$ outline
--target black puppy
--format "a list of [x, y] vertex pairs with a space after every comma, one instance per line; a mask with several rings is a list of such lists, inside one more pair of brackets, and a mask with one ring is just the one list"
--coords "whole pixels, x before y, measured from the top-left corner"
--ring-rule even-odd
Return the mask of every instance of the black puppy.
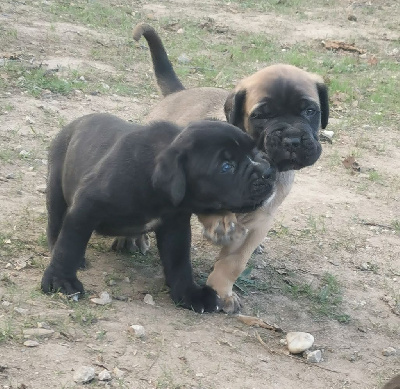
[[105, 114], [92, 114], [80, 118], [63, 128], [50, 147], [47, 197], [48, 219], [48, 240], [52, 255], [51, 263], [44, 272], [41, 285], [43, 291], [48, 292], [59, 290], [67, 294], [85, 291], [77, 276], [77, 270], [83, 259], [88, 241], [93, 231], [110, 236], [128, 236], [154, 230], [167, 284], [175, 303], [199, 312], [216, 310], [218, 306], [218, 297], [215, 291], [208, 286], [200, 287], [194, 282], [190, 258], [191, 233], [190, 218], [192, 213], [205, 213], [226, 210], [245, 212], [255, 209], [274, 193], [275, 179], [275, 169], [270, 166], [265, 155], [254, 148], [254, 143], [248, 135], [230, 124], [216, 121], [200, 121], [189, 124], [184, 130], [168, 122], [161, 122], [143, 126], [126, 122], [114, 116]]

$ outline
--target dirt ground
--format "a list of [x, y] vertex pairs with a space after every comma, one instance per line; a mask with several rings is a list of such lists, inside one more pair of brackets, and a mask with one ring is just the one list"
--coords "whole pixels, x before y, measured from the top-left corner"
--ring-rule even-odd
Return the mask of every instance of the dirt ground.
[[[112, 93], [86, 93], [77, 89], [68, 94], [58, 94], [44, 91], [35, 97], [22, 88], [0, 90], [0, 383], [2, 388], [74, 388], [83, 386], [73, 381], [74, 373], [80, 366], [92, 366], [98, 374], [103, 368], [110, 371], [112, 380], [101, 382], [97, 376], [87, 387], [154, 388], [314, 388], [339, 388], [366, 389], [381, 388], [384, 382], [400, 371], [400, 156], [399, 107], [378, 126], [357, 112], [357, 105], [333, 104], [328, 130], [334, 131], [333, 143], [325, 142], [322, 157], [316, 164], [297, 173], [294, 188], [278, 213], [275, 227], [264, 241], [264, 249], [252, 255], [249, 270], [235, 289], [242, 296], [243, 314], [261, 318], [287, 331], [307, 331], [315, 337], [313, 349], [322, 351], [323, 361], [309, 364], [303, 357], [289, 355], [281, 341], [284, 335], [267, 329], [250, 327], [231, 316], [220, 313], [200, 315], [174, 306], [163, 284], [162, 272], [153, 243], [150, 254], [128, 256], [108, 251], [111, 239], [93, 237], [88, 249], [89, 268], [79, 275], [90, 297], [107, 290], [114, 298], [110, 305], [98, 306], [85, 299], [76, 303], [59, 296], [44, 296], [39, 289], [40, 277], [50, 257], [45, 242], [46, 215], [45, 201], [47, 149], [50, 141], [62, 125], [79, 116], [93, 112], [110, 112], [126, 119], [140, 120], [159, 98], [151, 77], [150, 57], [142, 53], [141, 60], [126, 67], [127, 78], [132, 85], [142, 79], [153, 85], [145, 97]], [[364, 44], [375, 49], [374, 55], [379, 59], [392, 49], [400, 70], [399, 43], [400, 7], [396, 0], [371, 2], [337, 1], [331, 6], [313, 5], [299, 18], [272, 10], [263, 12], [239, 7], [237, 2], [171, 0], [157, 3], [145, 1], [119, 2], [148, 17], [148, 22], [179, 15], [194, 20], [211, 17], [217, 22], [239, 30], [272, 35], [281, 39], [282, 46], [329, 39]], [[33, 67], [39, 64], [50, 71], [75, 70], [81, 82], [92, 73], [116, 76], [122, 71], [111, 62], [93, 59], [93, 51], [100, 43], [117, 44], [125, 39], [87, 24], [49, 18], [46, 8], [52, 1], [21, 1], [5, 0], [0, 3], [0, 48], [3, 66], [15, 56]], [[205, 281], [218, 250], [202, 238], [199, 227], [194, 219], [193, 261], [197, 278]], [[34, 336], [35, 347], [26, 347], [24, 330], [39, 327], [55, 331], [43, 336]], [[139, 324], [145, 328], [146, 336], [137, 338], [128, 327]], [[341, 161], [352, 154], [356, 160], [348, 169]], [[156, 305], [146, 304], [143, 299], [147, 292], [153, 296]], [[324, 299], [324, 293], [330, 288], [332, 299]], [[10, 82], [3, 72], [2, 86]], [[195, 86], [194, 78], [182, 82]], [[348, 20], [348, 15], [356, 15], [357, 21]], [[396, 350], [386, 356], [389, 347]], [[175, 39], [185, 39], [184, 33]]]

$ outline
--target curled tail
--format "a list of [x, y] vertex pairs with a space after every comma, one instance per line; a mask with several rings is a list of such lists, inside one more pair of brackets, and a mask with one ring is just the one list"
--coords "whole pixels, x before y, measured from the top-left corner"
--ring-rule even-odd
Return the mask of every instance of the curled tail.
[[140, 23], [133, 29], [133, 37], [137, 42], [143, 35], [149, 46], [155, 75], [157, 83], [164, 97], [168, 95], [186, 89], [184, 87], [178, 78], [168, 57], [162, 42], [154, 28], [145, 23]]

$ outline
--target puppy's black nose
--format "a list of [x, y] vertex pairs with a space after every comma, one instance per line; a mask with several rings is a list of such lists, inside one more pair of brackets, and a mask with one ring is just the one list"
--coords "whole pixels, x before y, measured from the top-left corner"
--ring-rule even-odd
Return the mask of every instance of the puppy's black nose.
[[295, 149], [299, 147], [301, 143], [301, 141], [300, 137], [285, 137], [282, 142], [285, 148], [289, 150], [290, 149]]

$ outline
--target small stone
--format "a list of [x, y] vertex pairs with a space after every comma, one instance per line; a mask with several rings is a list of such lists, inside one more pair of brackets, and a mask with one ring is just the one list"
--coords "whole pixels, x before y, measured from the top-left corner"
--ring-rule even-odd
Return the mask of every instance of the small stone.
[[93, 298], [90, 300], [96, 304], [101, 305], [106, 305], [111, 303], [112, 301], [112, 299], [108, 292], [102, 292], [99, 298]]
[[392, 356], [397, 354], [397, 350], [395, 348], [391, 347], [388, 347], [382, 350], [382, 355], [385, 356]]
[[25, 157], [29, 156], [30, 152], [29, 154], [29, 151], [25, 150], [21, 150], [19, 153], [19, 154], [21, 157]]
[[139, 325], [131, 325], [130, 327], [133, 331], [136, 337], [144, 337], [145, 335], [145, 330], [143, 326]]
[[30, 310], [18, 307], [14, 307], [14, 311], [20, 314], [21, 315], [27, 315], [29, 311]]
[[178, 62], [183, 64], [187, 64], [192, 60], [184, 53], [182, 54], [178, 57]]
[[109, 371], [105, 369], [101, 371], [98, 375], [98, 379], [101, 381], [107, 381], [111, 380], [111, 375]]
[[116, 366], [113, 370], [113, 372], [117, 379], [118, 378], [122, 378], [124, 375], [126, 373], [117, 367]]
[[325, 136], [330, 139], [332, 139], [334, 135], [334, 131], [326, 130], [322, 130], [321, 133]]
[[112, 279], [108, 281], [108, 285], [110, 286], [114, 286], [118, 283], [114, 280]]
[[79, 79], [81, 81], [85, 81], [85, 77], [84, 76], [80, 76]]
[[35, 124], [35, 122], [30, 116], [27, 116], [26, 115], [25, 120], [27, 124]]
[[308, 349], [312, 346], [314, 342], [314, 338], [311, 334], [304, 332], [290, 332], [286, 334], [287, 346], [291, 354], [297, 354], [302, 352]]
[[3, 301], [2, 304], [3, 306], [8, 307], [8, 306], [12, 305], [12, 303], [8, 301]]
[[43, 336], [47, 336], [53, 334], [54, 332], [54, 330], [47, 329], [43, 328], [31, 328], [33, 329], [29, 329], [23, 330], [24, 337], [29, 338], [27, 337], [35, 336], [39, 337]]
[[125, 277], [123, 280], [124, 282], [129, 283], [130, 283], [130, 278], [129, 277]]
[[25, 345], [23, 346], [30, 347], [35, 347], [39, 346], [39, 343], [36, 341], [32, 340], [28, 340], [23, 343]]
[[355, 15], [351, 14], [348, 15], [348, 20], [351, 21], [357, 21], [357, 17]]
[[147, 294], [144, 297], [144, 303], [155, 306], [155, 303], [152, 296], [153, 295]]
[[45, 194], [47, 191], [47, 186], [45, 185], [41, 185], [36, 187], [36, 192], [37, 190], [40, 194], [41, 193]]
[[183, 28], [179, 28], [177, 31], [178, 34], [183, 34], [184, 33], [184, 29]]
[[307, 352], [306, 354], [306, 358], [308, 362], [313, 363], [317, 363], [321, 362], [322, 358], [322, 355], [321, 350], [314, 350], [316, 351]]
[[84, 384], [89, 382], [93, 380], [95, 377], [95, 369], [92, 367], [84, 366], [80, 366], [75, 372], [73, 378], [75, 382]]
[[10, 173], [6, 175], [6, 179], [15, 179], [15, 174], [14, 173]]

